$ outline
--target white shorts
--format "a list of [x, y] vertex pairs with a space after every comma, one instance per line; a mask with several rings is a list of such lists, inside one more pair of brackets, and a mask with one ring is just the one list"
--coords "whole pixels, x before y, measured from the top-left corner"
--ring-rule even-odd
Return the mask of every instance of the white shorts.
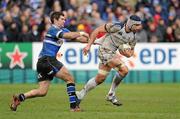
[[99, 47], [98, 56], [100, 60], [100, 64], [101, 63], [105, 65], [115, 56], [116, 52], [114, 52], [108, 49], [101, 47]]

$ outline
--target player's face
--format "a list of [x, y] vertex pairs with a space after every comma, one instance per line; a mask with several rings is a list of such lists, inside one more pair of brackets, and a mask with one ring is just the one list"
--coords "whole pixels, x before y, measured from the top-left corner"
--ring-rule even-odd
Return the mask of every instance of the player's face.
[[137, 32], [141, 30], [142, 29], [142, 25], [140, 24], [136, 24], [134, 25], [133, 25], [131, 29], [133, 32]]
[[57, 25], [60, 27], [64, 27], [65, 20], [66, 20], [64, 16], [60, 16], [60, 17], [57, 21]]

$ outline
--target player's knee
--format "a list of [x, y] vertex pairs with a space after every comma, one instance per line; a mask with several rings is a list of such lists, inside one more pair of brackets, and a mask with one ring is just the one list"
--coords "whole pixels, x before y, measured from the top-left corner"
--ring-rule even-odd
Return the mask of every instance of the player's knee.
[[106, 78], [106, 76], [104, 75], [97, 75], [96, 78], [96, 83], [99, 84], [103, 83]]
[[123, 74], [124, 72], [124, 76], [126, 76], [127, 75], [129, 71], [127, 67], [125, 68]]
[[109, 73], [110, 72], [102, 69], [99, 69], [98, 71], [98, 75], [96, 77], [96, 82], [97, 84], [101, 84], [103, 81], [104, 83], [104, 81]]
[[125, 67], [121, 68], [120, 72], [119, 70], [120, 75], [124, 77], [128, 74], [129, 71], [126, 65]]

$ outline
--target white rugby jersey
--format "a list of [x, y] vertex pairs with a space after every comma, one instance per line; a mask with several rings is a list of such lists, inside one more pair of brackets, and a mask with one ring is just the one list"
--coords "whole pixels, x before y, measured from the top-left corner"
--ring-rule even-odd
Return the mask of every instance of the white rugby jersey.
[[106, 31], [107, 31], [106, 35], [101, 38], [100, 39], [96, 41], [99, 45], [100, 43], [100, 48], [104, 48], [113, 51], [111, 52], [116, 52], [118, 49], [121, 50], [120, 48], [122, 48], [122, 45], [127, 43], [132, 47], [130, 48], [134, 48], [136, 44], [135, 33], [131, 32], [127, 33], [125, 30], [125, 25], [124, 25], [121, 23], [114, 23], [113, 25], [107, 24], [105, 26]]

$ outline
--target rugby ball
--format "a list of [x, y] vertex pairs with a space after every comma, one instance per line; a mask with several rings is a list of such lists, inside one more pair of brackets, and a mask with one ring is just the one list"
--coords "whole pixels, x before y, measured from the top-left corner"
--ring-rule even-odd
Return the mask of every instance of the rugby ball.
[[123, 51], [124, 50], [130, 50], [131, 48], [131, 47], [128, 43], [126, 44], [122, 44], [119, 48], [119, 50]]

